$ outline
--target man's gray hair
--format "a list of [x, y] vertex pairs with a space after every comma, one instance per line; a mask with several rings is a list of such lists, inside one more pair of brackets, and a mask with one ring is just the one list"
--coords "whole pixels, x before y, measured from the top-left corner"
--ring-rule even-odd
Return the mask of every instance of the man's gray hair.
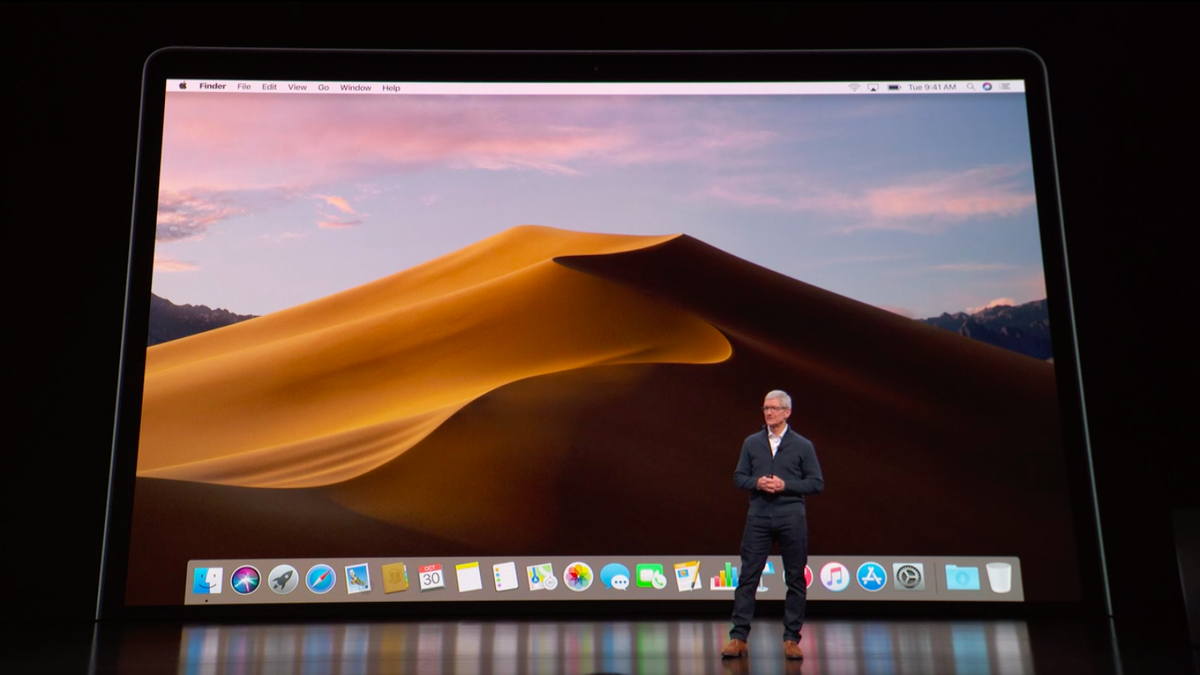
[[773, 390], [765, 395], [764, 400], [780, 400], [783, 408], [788, 409], [792, 409], [792, 400], [789, 394], [781, 390]]

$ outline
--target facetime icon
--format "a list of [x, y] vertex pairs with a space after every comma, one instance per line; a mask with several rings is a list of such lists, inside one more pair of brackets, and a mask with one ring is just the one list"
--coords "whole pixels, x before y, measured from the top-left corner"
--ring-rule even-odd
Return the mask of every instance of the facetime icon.
[[638, 564], [635, 569], [636, 579], [636, 585], [639, 587], [653, 587], [654, 589], [661, 590], [666, 587], [667, 583], [663, 566], [655, 563], [656, 564]]

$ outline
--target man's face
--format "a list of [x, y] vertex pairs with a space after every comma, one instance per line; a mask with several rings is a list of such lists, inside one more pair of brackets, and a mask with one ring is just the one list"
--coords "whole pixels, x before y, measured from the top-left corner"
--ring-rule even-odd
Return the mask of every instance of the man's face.
[[783, 407], [783, 403], [781, 399], [765, 399], [763, 406], [763, 411], [765, 420], [767, 425], [773, 427], [783, 423], [790, 415], [791, 410]]

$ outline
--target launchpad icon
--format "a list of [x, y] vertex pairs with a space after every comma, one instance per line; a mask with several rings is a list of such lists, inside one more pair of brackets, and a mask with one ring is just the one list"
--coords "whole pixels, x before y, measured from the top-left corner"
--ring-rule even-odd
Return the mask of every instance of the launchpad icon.
[[301, 577], [296, 569], [292, 566], [288, 564], [280, 564], [272, 569], [268, 575], [268, 580], [270, 589], [277, 594], [286, 594], [290, 593], [299, 585]]

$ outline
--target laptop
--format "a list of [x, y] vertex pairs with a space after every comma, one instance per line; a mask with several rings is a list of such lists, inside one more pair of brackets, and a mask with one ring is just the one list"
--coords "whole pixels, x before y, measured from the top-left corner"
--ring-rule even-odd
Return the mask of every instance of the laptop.
[[[743, 442], [763, 430], [763, 396], [782, 390], [790, 402], [789, 428], [811, 441], [823, 472], [823, 490], [803, 496], [810, 537], [806, 587], [813, 603], [870, 603], [881, 612], [923, 604], [937, 611], [1103, 610], [1106, 599], [1085, 435], [1044, 68], [1031, 52], [352, 52], [167, 49], [147, 62], [99, 617], [254, 617], [273, 612], [414, 615], [436, 611], [585, 611], [602, 605], [687, 608], [731, 600], [748, 497], [732, 480]], [[787, 587], [781, 559], [771, 556], [758, 599], [782, 602]]]

